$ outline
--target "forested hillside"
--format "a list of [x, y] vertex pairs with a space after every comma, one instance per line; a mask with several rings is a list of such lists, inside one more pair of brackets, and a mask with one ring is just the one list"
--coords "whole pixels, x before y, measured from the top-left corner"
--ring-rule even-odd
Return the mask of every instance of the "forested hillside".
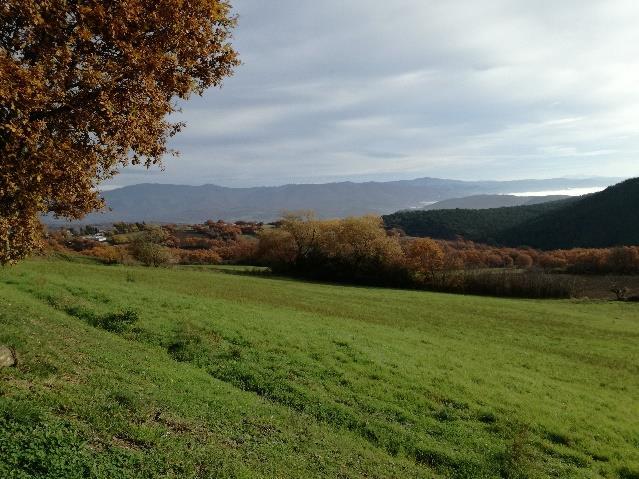
[[536, 205], [480, 210], [463, 209], [426, 211], [404, 211], [383, 217], [388, 228], [400, 228], [410, 235], [449, 239], [459, 236], [479, 242], [509, 246], [529, 246], [542, 249], [554, 249], [580, 247], [607, 247], [619, 245], [635, 245], [639, 243], [639, 177], [618, 184], [598, 193], [577, 198]]
[[503, 231], [498, 237], [498, 241], [505, 244], [524, 244], [543, 249], [554, 249], [576, 247], [606, 247], [618, 245], [639, 245], [639, 178], [635, 178], [611, 187], [599, 193], [587, 196], [576, 202], [567, 203], [561, 208], [550, 211], [521, 223]]
[[503, 232], [523, 223], [543, 215], [551, 211], [562, 208], [566, 202], [571, 202], [576, 200], [570, 199], [547, 203], [521, 206], [484, 209], [455, 209], [424, 211], [402, 211], [383, 217], [387, 227], [401, 229], [410, 236], [426, 236], [441, 239], [454, 239], [460, 236], [469, 240], [485, 243], [498, 243]]

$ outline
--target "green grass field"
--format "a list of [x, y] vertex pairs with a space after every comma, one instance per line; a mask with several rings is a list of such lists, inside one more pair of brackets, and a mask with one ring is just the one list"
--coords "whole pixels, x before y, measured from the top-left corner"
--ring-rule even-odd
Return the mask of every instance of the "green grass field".
[[[146, 269], [141, 267], [103, 266], [89, 262], [39, 259], [0, 270], [0, 344], [14, 345], [19, 353], [19, 368], [0, 369], [0, 478], [147, 478], [155, 477], [193, 478], [502, 477], [639, 478], [639, 305], [608, 302], [510, 300], [316, 284], [202, 268]], [[126, 310], [136, 312], [140, 320], [123, 328], [112, 327], [107, 319]]]

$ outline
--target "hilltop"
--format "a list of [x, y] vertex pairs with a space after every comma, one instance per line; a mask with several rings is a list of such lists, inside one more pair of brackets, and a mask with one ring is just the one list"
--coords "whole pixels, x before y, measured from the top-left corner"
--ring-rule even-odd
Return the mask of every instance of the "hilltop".
[[608, 188], [602, 192], [582, 197], [579, 201], [566, 203], [561, 207], [525, 221], [502, 232], [498, 240], [506, 244], [524, 244], [543, 249], [552, 249], [576, 247], [607, 247], [621, 245], [639, 245], [639, 178], [634, 178]]
[[387, 227], [402, 228], [408, 235], [449, 239], [460, 236], [473, 241], [510, 246], [529, 246], [542, 249], [554, 249], [580, 247], [608, 247], [620, 245], [639, 245], [639, 178], [624, 181], [601, 192], [581, 197], [534, 205], [486, 209], [467, 209], [420, 211], [402, 211], [384, 217]]
[[566, 202], [579, 201], [575, 199], [557, 201], [523, 206], [480, 209], [451, 209], [415, 211], [402, 211], [383, 217], [387, 227], [401, 229], [410, 236], [430, 237], [440, 239], [454, 239], [460, 236], [466, 239], [482, 243], [497, 244], [501, 243], [501, 234], [506, 230], [510, 230], [527, 221], [541, 216], [550, 211], [564, 207]]

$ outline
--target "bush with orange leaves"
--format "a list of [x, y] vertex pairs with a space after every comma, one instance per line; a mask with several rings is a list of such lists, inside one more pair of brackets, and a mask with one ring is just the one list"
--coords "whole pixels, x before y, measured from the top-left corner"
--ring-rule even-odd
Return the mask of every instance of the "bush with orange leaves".
[[222, 259], [219, 254], [211, 250], [180, 250], [174, 249], [172, 252], [173, 256], [177, 258], [180, 264], [214, 265], [222, 263]]
[[461, 252], [463, 256], [466, 269], [479, 269], [487, 267], [484, 254], [480, 250], [470, 249], [466, 249]]
[[503, 257], [499, 253], [491, 252], [484, 257], [484, 262], [488, 268], [501, 268], [505, 266], [505, 262]]
[[256, 259], [258, 247], [258, 241], [253, 238], [245, 238], [241, 236], [234, 241], [226, 243], [224, 245], [213, 248], [216, 253], [220, 255], [223, 260], [235, 264], [252, 264]]
[[428, 238], [417, 238], [404, 244], [404, 251], [407, 265], [414, 271], [420, 274], [430, 277], [430, 279], [434, 279], [435, 275], [445, 267], [445, 253], [441, 246], [435, 240]]
[[181, 249], [190, 250], [196, 250], [209, 249], [223, 242], [221, 242], [203, 237], [187, 237], [185, 238], [175, 238], [174, 242], [175, 246]]
[[538, 263], [539, 267], [545, 270], [560, 270], [566, 268], [567, 264], [568, 264], [565, 256], [562, 252], [558, 251], [552, 251], [543, 253], [538, 256]]
[[202, 225], [198, 225], [197, 230], [213, 239], [220, 239], [226, 241], [232, 241], [242, 234], [242, 228], [236, 225], [220, 220], [216, 222], [209, 220]]
[[331, 281], [367, 284], [401, 285], [409, 283], [411, 275], [405, 264], [403, 252], [397, 236], [387, 234], [379, 217], [369, 216], [336, 220], [319, 220], [310, 212], [286, 215], [281, 222], [279, 228], [265, 230], [259, 234], [257, 256], [263, 264], [270, 266], [274, 271], [291, 273], [296, 275]]
[[94, 257], [98, 259], [105, 264], [125, 264], [130, 262], [131, 258], [127, 253], [126, 249], [115, 246], [100, 245], [84, 251], [84, 254]]
[[524, 269], [530, 269], [533, 265], [533, 261], [532, 257], [528, 254], [524, 252], [517, 252], [514, 258], [514, 263], [517, 268]]
[[567, 270], [572, 273], [581, 274], [600, 274], [609, 272], [608, 261], [610, 250], [604, 249], [575, 249], [571, 250], [567, 250], [564, 252], [568, 265]]
[[627, 247], [625, 246], [612, 249], [609, 254], [607, 260], [608, 269], [617, 273], [624, 274], [639, 274], [639, 247], [636, 246], [632, 247]]
[[293, 264], [297, 256], [296, 246], [294, 238], [291, 233], [280, 228], [275, 228], [271, 229], [266, 229], [260, 232], [258, 236], [258, 244], [256, 252], [257, 260], [261, 263], [276, 268], [282, 267], [282, 265], [288, 265]]

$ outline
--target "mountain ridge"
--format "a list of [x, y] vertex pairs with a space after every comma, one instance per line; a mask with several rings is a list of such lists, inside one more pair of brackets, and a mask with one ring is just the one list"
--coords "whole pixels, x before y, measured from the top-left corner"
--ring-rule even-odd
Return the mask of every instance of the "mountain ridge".
[[[271, 221], [279, 218], [283, 211], [300, 210], [313, 210], [322, 218], [332, 218], [370, 214], [386, 214], [403, 209], [420, 207], [428, 203], [478, 194], [493, 194], [605, 186], [617, 180], [612, 178], [567, 179], [563, 178], [539, 180], [483, 181], [465, 181], [425, 177], [411, 180], [402, 180], [386, 182], [343, 182], [235, 188], [211, 184], [197, 186], [145, 183], [105, 191], [101, 194], [110, 210], [88, 215], [81, 223], [104, 224], [120, 221], [140, 221], [164, 223], [198, 223], [210, 219]], [[46, 217], [45, 223], [65, 223]]]
[[427, 236], [444, 239], [460, 237], [478, 242], [514, 247], [527, 246], [541, 249], [598, 248], [639, 244], [639, 178], [633, 178], [609, 187], [597, 193], [542, 204], [486, 209], [459, 209], [420, 211], [401, 211], [383, 217], [388, 228], [399, 228], [412, 236]]

